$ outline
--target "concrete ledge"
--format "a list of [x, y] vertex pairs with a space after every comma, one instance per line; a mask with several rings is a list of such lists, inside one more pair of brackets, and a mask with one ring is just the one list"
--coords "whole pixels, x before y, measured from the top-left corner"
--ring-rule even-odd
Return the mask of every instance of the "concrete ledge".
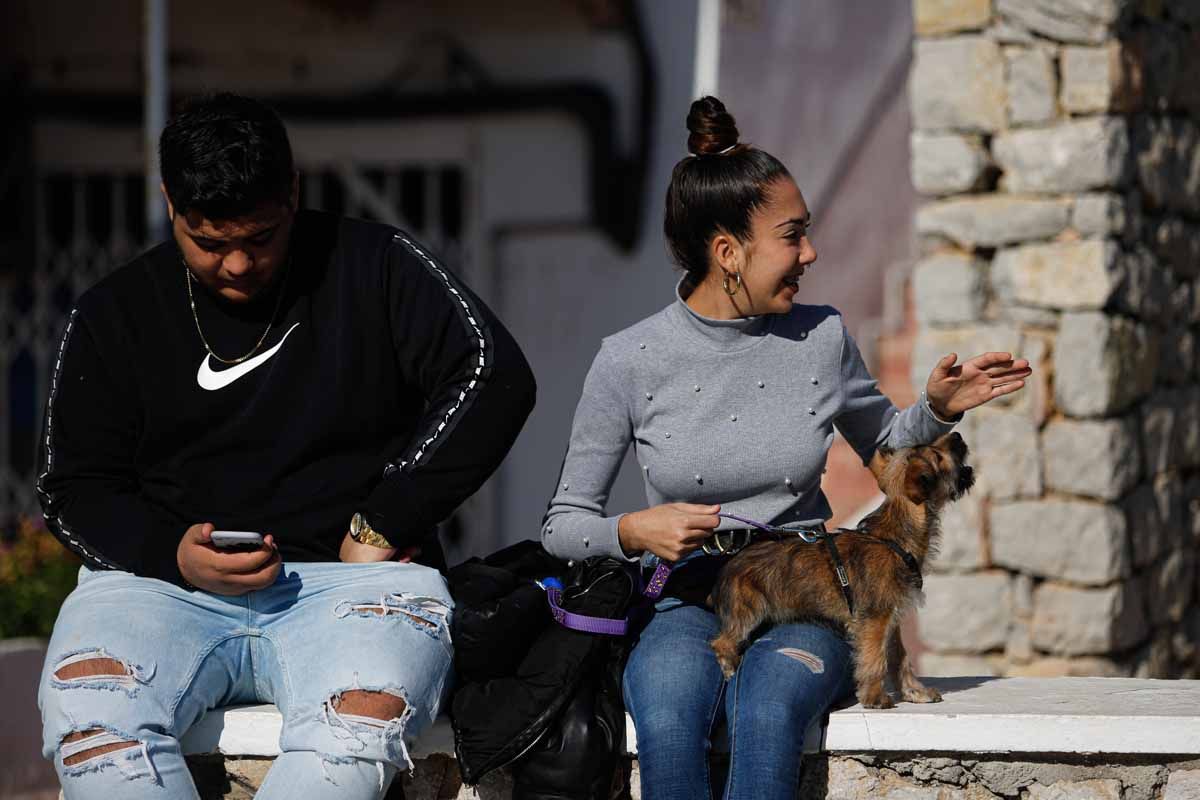
[[[282, 726], [282, 716], [273, 704], [225, 707], [211, 711], [186, 733], [180, 743], [186, 756], [210, 754], [241, 757], [268, 758], [280, 755], [279, 742]], [[414, 760], [436, 754], [454, 755], [454, 741], [449, 719], [443, 715], [421, 738], [410, 747], [410, 755]]]
[[[1149, 680], [1114, 678], [1055, 678], [1047, 679], [970, 677], [927, 680], [944, 694], [943, 703], [924, 705], [903, 703], [891, 710], [869, 710], [857, 705], [831, 712], [826, 728], [810, 730], [806, 751], [873, 752], [999, 752], [1028, 753], [1200, 754], [1200, 681]], [[271, 757], [277, 755], [281, 718], [273, 705], [228, 708], [211, 712], [182, 739], [185, 754], [221, 754], [229, 756]], [[416, 759], [434, 754], [453, 754], [453, 739], [448, 720], [443, 718], [414, 745], [411, 753]], [[631, 723], [627, 722], [628, 752], [636, 754], [636, 740]]]
[[928, 679], [928, 683], [944, 693], [942, 703], [923, 705], [901, 703], [897, 708], [883, 711], [853, 707], [831, 713], [822, 748], [828, 751], [1010, 752], [1019, 753], [1129, 753], [1200, 754], [1200, 681], [1105, 678], [979, 678]]

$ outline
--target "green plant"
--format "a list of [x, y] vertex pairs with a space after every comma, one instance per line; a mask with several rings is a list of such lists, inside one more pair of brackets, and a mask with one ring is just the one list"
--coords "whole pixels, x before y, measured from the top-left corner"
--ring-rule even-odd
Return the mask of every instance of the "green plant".
[[23, 517], [19, 522], [14, 536], [0, 535], [0, 639], [21, 636], [48, 637], [63, 601], [76, 584], [80, 560], [63, 547], [43, 526]]

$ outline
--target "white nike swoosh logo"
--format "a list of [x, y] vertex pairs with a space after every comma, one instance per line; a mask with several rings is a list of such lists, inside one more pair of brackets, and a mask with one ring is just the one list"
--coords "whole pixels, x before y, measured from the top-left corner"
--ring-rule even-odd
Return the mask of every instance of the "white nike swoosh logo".
[[206, 353], [197, 373], [197, 382], [202, 389], [215, 391], [227, 386], [268, 361], [282, 346], [287, 337], [299, 325], [298, 321], [292, 325], [275, 346], [251, 359], [216, 373], [210, 366], [210, 356]]

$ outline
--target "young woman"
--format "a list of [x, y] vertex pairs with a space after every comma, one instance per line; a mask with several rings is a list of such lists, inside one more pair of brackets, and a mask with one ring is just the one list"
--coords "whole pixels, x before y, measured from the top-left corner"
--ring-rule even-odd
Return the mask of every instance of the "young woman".
[[[677, 562], [666, 594], [633, 651], [624, 674], [624, 697], [636, 725], [643, 798], [709, 798], [709, 738], [722, 715], [728, 726], [730, 761], [725, 798], [793, 798], [798, 784], [803, 736], [810, 722], [852, 689], [850, 646], [830, 629], [810, 624], [780, 624], [768, 630], [749, 647], [735, 676], [726, 684], [708, 643], [719, 630], [716, 616], [699, 602], [726, 557], [707, 555], [700, 546], [716, 532], [746, 527], [718, 514], [725, 512], [779, 525], [816, 526], [832, 515], [819, 482], [836, 427], [866, 463], [880, 444], [900, 447], [930, 442], [951, 429], [964, 411], [1021, 388], [1031, 369], [1008, 353], [987, 353], [957, 365], [955, 353], [936, 364], [919, 403], [900, 412], [878, 390], [835, 308], [794, 304], [800, 280], [818, 257], [809, 238], [810, 212], [794, 179], [775, 157], [739, 141], [734, 120], [714, 97], [693, 102], [687, 121], [689, 155], [676, 165], [666, 197], [665, 235], [683, 275], [674, 303], [650, 317], [604, 340], [587, 376], [560, 479], [541, 532], [547, 550], [567, 560], [597, 555]], [[644, 475], [648, 509], [606, 517], [605, 504], [623, 456], [632, 443]]]

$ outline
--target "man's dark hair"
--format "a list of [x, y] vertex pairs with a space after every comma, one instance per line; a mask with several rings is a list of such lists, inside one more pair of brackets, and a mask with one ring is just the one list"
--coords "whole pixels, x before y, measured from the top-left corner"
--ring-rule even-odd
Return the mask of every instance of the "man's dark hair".
[[275, 112], [257, 100], [226, 92], [204, 95], [190, 100], [179, 113], [172, 117], [162, 132], [159, 145], [160, 169], [166, 191], [176, 213], [186, 213], [194, 209], [210, 219], [228, 220], [247, 215], [266, 202], [287, 203], [290, 198], [294, 171], [292, 152], [284, 125]]

